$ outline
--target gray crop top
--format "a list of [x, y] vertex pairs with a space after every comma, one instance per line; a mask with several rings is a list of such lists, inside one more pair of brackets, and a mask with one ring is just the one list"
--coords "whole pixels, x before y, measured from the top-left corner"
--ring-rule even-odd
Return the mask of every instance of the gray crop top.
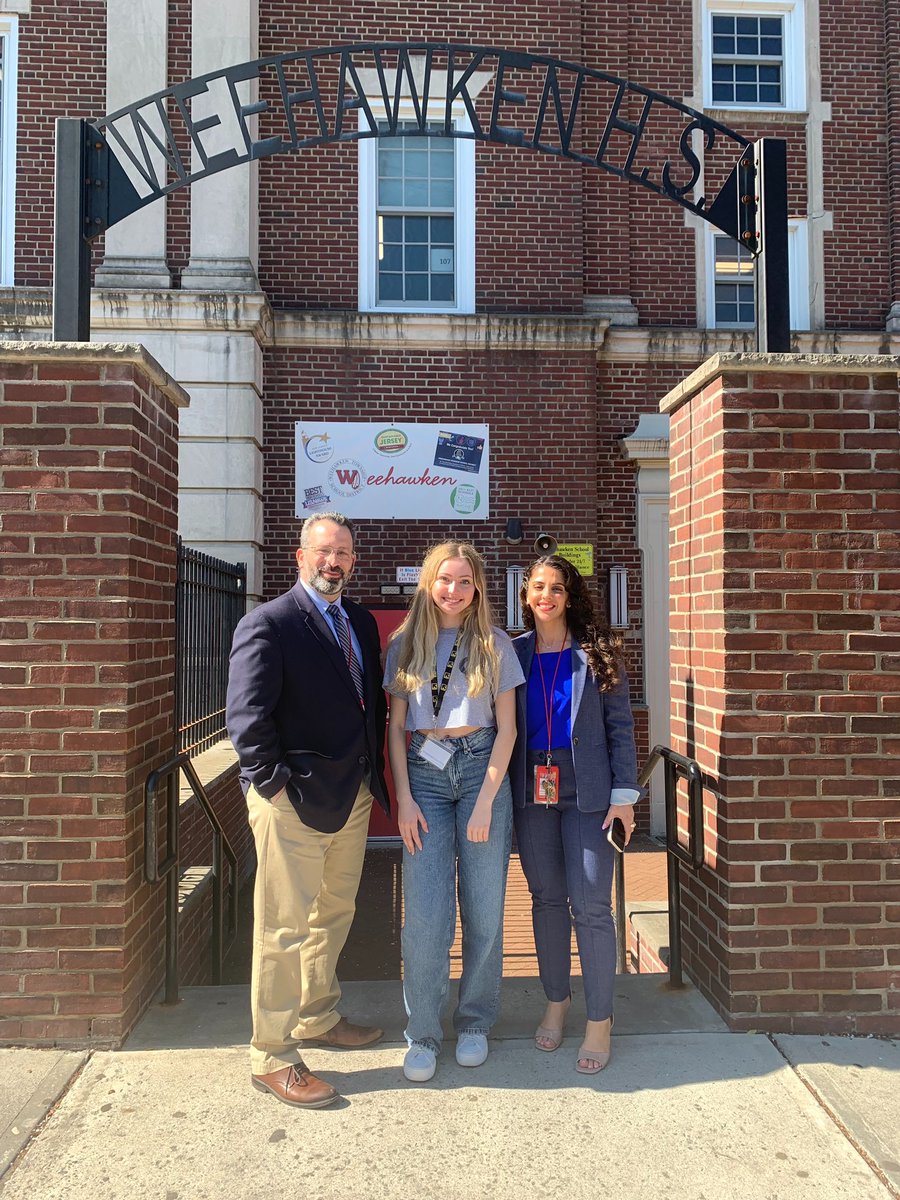
[[[458, 654], [447, 688], [436, 725], [434, 720], [430, 679], [425, 681], [414, 694], [405, 693], [393, 684], [400, 650], [400, 639], [395, 639], [388, 648], [385, 664], [384, 687], [391, 694], [407, 700], [409, 705], [405, 725], [406, 730], [437, 728], [492, 727], [496, 725], [493, 697], [486, 690], [474, 698], [467, 695], [466, 660], [464, 652]], [[524, 676], [510, 638], [504, 631], [494, 628], [495, 645], [500, 658], [498, 693], [503, 693], [523, 683]], [[439, 630], [436, 647], [437, 675], [441, 681], [456, 635], [456, 629]]]

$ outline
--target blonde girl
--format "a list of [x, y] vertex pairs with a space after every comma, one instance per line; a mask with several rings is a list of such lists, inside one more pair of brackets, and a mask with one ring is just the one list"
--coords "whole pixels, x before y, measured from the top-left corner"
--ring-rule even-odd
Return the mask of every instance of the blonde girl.
[[403, 1067], [406, 1079], [421, 1083], [433, 1077], [442, 1039], [441, 1021], [449, 989], [449, 954], [455, 932], [457, 887], [462, 928], [462, 973], [453, 1024], [457, 1035], [456, 1057], [459, 1065], [477, 1067], [485, 1061], [488, 1051], [487, 1036], [497, 1016], [502, 968], [502, 918], [512, 825], [512, 798], [506, 772], [515, 738], [515, 689], [524, 678], [509, 637], [493, 623], [482, 558], [471, 544], [448, 540], [427, 554], [409, 613], [391, 640], [386, 659], [385, 686], [392, 697], [387, 744], [395, 783], [403, 851], [404, 921], [402, 943], [408, 1048]]

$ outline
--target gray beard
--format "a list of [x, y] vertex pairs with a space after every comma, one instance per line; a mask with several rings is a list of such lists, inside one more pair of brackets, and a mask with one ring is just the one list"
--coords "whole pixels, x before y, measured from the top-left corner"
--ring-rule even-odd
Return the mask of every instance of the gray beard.
[[335, 581], [325, 578], [323, 574], [318, 571], [314, 571], [309, 579], [310, 586], [320, 594], [327, 597], [333, 597], [339, 594], [342, 590], [346, 582], [346, 575], [340, 579]]

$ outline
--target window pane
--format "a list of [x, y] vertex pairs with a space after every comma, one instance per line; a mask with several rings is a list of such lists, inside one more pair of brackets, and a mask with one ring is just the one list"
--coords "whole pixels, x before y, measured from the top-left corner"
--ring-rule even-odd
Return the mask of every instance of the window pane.
[[451, 179], [447, 180], [432, 180], [430, 198], [432, 207], [452, 208], [454, 201], [454, 181]]
[[452, 179], [454, 175], [454, 155], [446, 153], [433, 154], [430, 161], [430, 167], [432, 178], [443, 179]]
[[380, 263], [380, 269], [387, 271], [398, 271], [402, 270], [402, 264], [403, 260], [402, 247], [398, 245], [388, 244], [382, 247]]
[[403, 187], [403, 202], [406, 207], [428, 207], [428, 180], [405, 179]]
[[428, 274], [413, 274], [406, 277], [406, 299], [411, 301], [416, 300], [427, 301], [429, 297], [428, 294]]
[[378, 168], [380, 176], [400, 177], [402, 173], [403, 159], [402, 151], [398, 149], [385, 149], [379, 148], [378, 157]]
[[402, 205], [403, 201], [403, 184], [401, 179], [393, 180], [384, 179], [379, 181], [378, 192], [378, 203], [382, 206], [398, 207]]
[[454, 299], [454, 278], [452, 274], [435, 274], [431, 276], [431, 297], [433, 301], [445, 303], [452, 303]]
[[428, 219], [425, 217], [406, 217], [404, 221], [406, 241], [411, 242], [427, 242], [428, 238]]
[[403, 277], [399, 274], [390, 274], [379, 272], [379, 299], [383, 301], [401, 301], [403, 298]]
[[454, 238], [454, 221], [452, 217], [433, 217], [431, 220], [431, 238], [433, 243], [440, 244], [452, 245]]
[[428, 172], [428, 153], [420, 150], [406, 153], [404, 160], [404, 171], [407, 177], [423, 178], [427, 178]]
[[385, 216], [380, 220], [381, 228], [381, 235], [384, 241], [397, 243], [402, 242], [403, 236], [403, 218], [399, 216]]
[[426, 246], [422, 245], [407, 245], [405, 252], [405, 269], [408, 271], [426, 271], [428, 268], [428, 250]]

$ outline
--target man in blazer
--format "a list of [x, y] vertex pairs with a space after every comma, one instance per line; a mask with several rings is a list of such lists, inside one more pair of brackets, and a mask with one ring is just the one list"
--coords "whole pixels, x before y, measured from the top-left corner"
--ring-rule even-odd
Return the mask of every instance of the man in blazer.
[[252, 1085], [295, 1107], [323, 1107], [339, 1097], [334, 1088], [308, 1071], [300, 1053], [305, 1044], [355, 1048], [379, 1041], [382, 1030], [350, 1023], [336, 1011], [341, 994], [335, 967], [352, 923], [373, 797], [387, 810], [389, 805], [383, 771], [386, 706], [381, 683], [380, 645], [376, 622], [369, 612], [342, 595], [356, 561], [352, 523], [340, 513], [321, 513], [304, 522], [297, 557], [299, 580], [288, 592], [248, 613], [237, 626], [232, 647], [226, 714], [228, 731], [236, 751], [257, 853], [251, 993], [252, 1022], [251, 1063]]

